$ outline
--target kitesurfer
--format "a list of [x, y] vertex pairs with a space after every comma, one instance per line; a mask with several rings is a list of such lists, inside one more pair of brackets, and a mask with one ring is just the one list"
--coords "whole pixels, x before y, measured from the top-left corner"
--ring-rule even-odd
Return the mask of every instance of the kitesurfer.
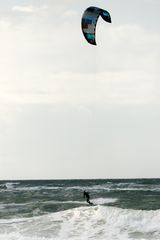
[[88, 192], [84, 191], [83, 194], [83, 195], [87, 202], [88, 203], [91, 205], [92, 205], [94, 204], [90, 202], [90, 196]]

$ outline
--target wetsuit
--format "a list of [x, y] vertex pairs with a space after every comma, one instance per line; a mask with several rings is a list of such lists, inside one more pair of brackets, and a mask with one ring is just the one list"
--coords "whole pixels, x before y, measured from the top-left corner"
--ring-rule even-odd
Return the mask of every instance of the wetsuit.
[[87, 203], [92, 204], [90, 201], [90, 197], [88, 192], [84, 191], [83, 195], [84, 193], [84, 198], [86, 198]]

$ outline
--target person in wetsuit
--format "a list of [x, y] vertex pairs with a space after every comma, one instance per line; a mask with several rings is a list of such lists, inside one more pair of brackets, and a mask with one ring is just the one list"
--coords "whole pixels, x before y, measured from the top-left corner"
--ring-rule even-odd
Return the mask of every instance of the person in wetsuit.
[[83, 194], [83, 195], [87, 202], [88, 203], [91, 205], [94, 204], [90, 202], [90, 196], [88, 192], [84, 191]]

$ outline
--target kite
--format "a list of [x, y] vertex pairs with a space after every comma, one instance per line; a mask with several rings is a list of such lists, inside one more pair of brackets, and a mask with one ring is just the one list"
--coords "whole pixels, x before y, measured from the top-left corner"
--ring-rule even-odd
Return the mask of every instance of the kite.
[[89, 43], [93, 45], [96, 45], [96, 40], [95, 36], [96, 30], [97, 21], [99, 17], [100, 16], [101, 16], [103, 20], [109, 23], [111, 23], [111, 17], [108, 11], [104, 10], [100, 8], [91, 6], [92, 7], [87, 8], [84, 12], [82, 18], [81, 25], [83, 34], [85, 38], [88, 42]]

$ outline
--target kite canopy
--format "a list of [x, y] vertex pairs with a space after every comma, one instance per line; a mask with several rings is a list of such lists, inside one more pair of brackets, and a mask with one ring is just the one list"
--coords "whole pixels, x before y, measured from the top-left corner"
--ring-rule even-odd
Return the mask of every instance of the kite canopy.
[[104, 10], [100, 8], [91, 6], [85, 10], [83, 14], [82, 19], [81, 25], [83, 34], [87, 41], [91, 44], [96, 45], [95, 34], [97, 21], [100, 15], [102, 17], [104, 21], [111, 23], [111, 17], [108, 11]]

